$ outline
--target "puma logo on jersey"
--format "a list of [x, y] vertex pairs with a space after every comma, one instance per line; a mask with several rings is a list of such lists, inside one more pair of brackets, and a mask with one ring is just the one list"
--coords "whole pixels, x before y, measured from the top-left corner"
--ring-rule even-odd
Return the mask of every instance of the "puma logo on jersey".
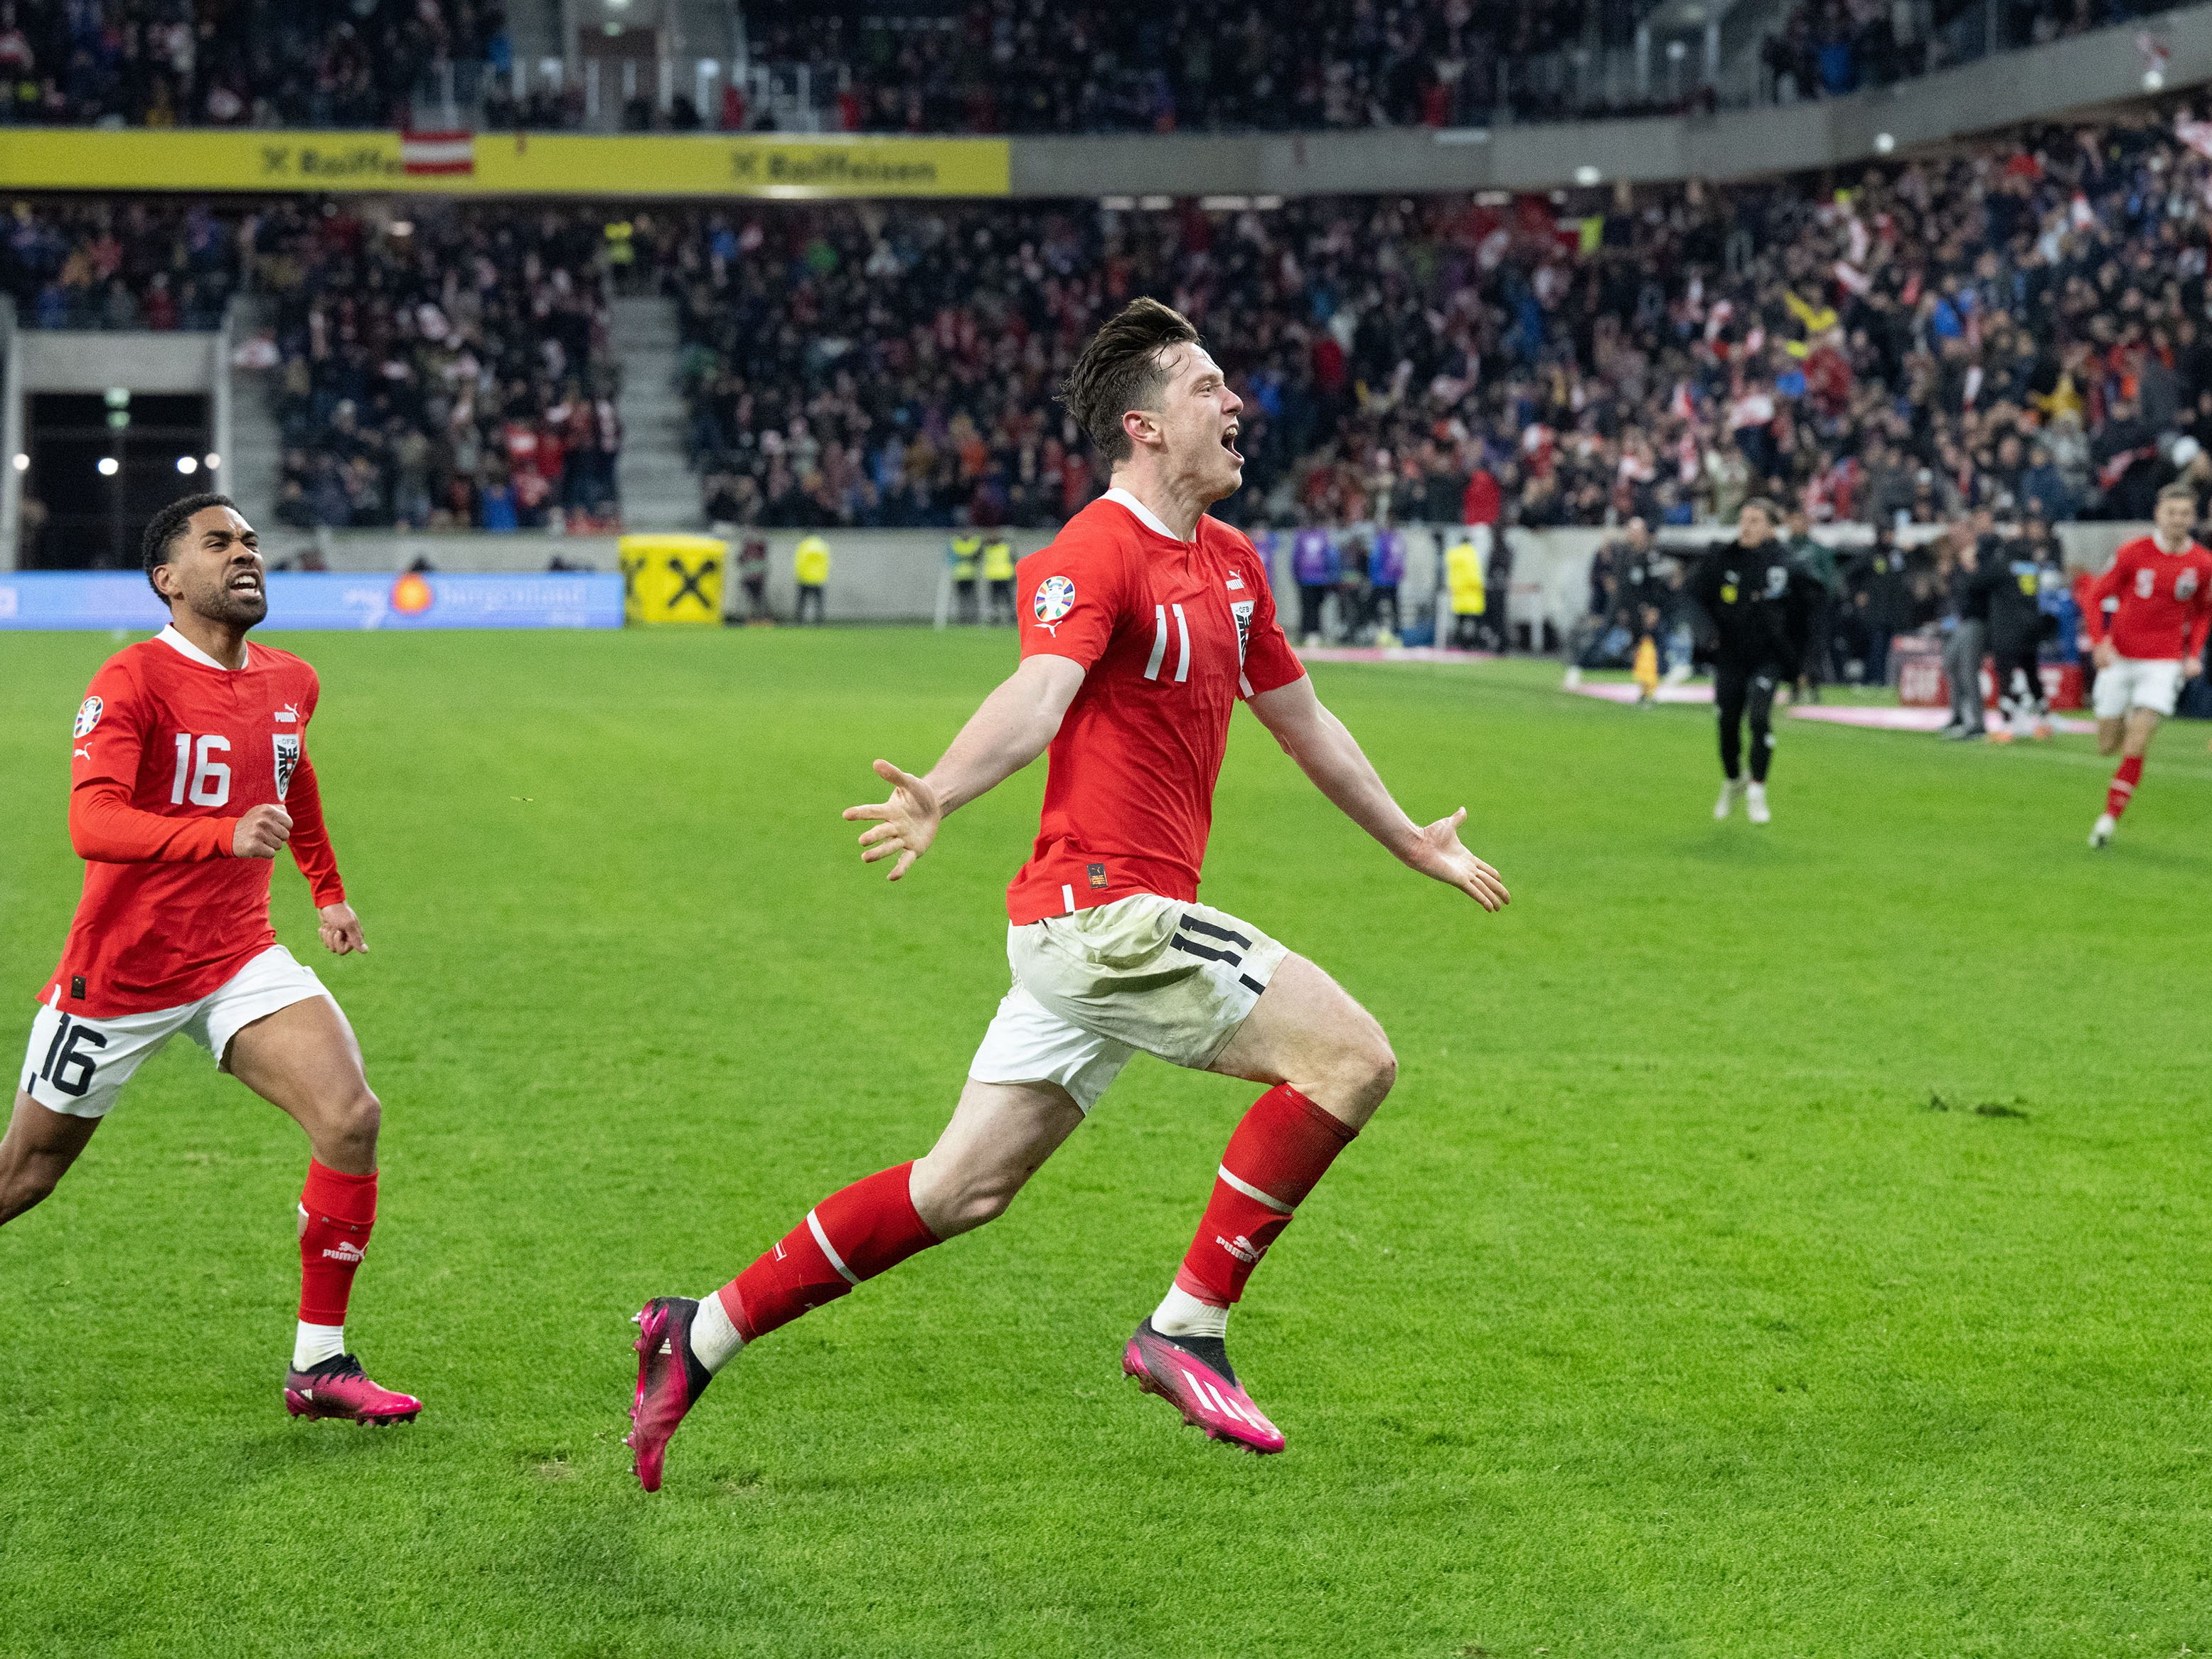
[[295, 703], [288, 702], [274, 713], [273, 719], [277, 723], [296, 723], [299, 718]]
[[88, 749], [82, 747], [75, 747], [72, 752], [72, 759], [81, 757], [89, 761], [92, 757], [91, 752]]
[[1241, 591], [1245, 586], [1239, 572], [1232, 570], [1230, 574], [1225, 585], [1230, 589]]

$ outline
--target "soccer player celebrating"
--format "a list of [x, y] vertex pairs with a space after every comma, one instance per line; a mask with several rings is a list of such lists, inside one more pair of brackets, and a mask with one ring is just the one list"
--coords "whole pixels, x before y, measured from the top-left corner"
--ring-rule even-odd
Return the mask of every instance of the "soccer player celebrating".
[[[1764, 825], [1771, 820], [1765, 789], [1773, 745], [1771, 714], [1778, 686], [1798, 673], [1804, 654], [1796, 602], [1805, 578], [1797, 575], [1787, 550], [1775, 534], [1780, 514], [1767, 498], [1752, 497], [1739, 510], [1739, 540], [1705, 556], [1688, 591], [1712, 618], [1717, 633], [1715, 690], [1723, 787], [1713, 811], [1716, 819], [1727, 819], [1737, 799], [1743, 798], [1750, 823]], [[1742, 777], [1742, 729], [1747, 719], [1751, 739], [1748, 783]]]
[[[2082, 611], [2098, 671], [2094, 690], [2100, 752], [2123, 756], [2088, 839], [2093, 848], [2107, 847], [2141, 778], [2145, 755], [2162, 720], [2173, 713], [2181, 684], [2202, 672], [2208, 629], [2212, 627], [2212, 554], [2192, 539], [2197, 501], [2191, 485], [2174, 483], [2158, 492], [2153, 534], [2123, 544], [2111, 566], [2092, 584]], [[2106, 601], [2118, 604], [2107, 624]]]
[[272, 861], [287, 844], [313, 890], [323, 945], [336, 955], [367, 949], [359, 920], [346, 902], [304, 738], [319, 695], [317, 674], [297, 656], [246, 641], [267, 612], [264, 572], [255, 533], [226, 496], [199, 494], [170, 504], [150, 521], [143, 543], [144, 569], [173, 618], [155, 639], [121, 650], [96, 672], [75, 721], [69, 830], [87, 869], [83, 892], [60, 963], [41, 997], [10, 1121], [0, 1147], [0, 1224], [46, 1198], [84, 1148], [137, 1067], [180, 1030], [207, 1048], [219, 1065], [301, 1124], [313, 1152], [297, 1213], [302, 1285], [294, 1352], [283, 1393], [291, 1415], [382, 1423], [414, 1419], [421, 1401], [372, 1382], [343, 1342], [347, 1299], [374, 1221], [379, 1103], [366, 1083], [355, 1033], [316, 975], [276, 943], [269, 914]]
[[1224, 1350], [1228, 1316], [1266, 1250], [1392, 1086], [1396, 1061], [1378, 1024], [1322, 970], [1247, 922], [1196, 902], [1200, 872], [1231, 713], [1240, 696], [1328, 799], [1410, 866], [1497, 910], [1509, 896], [1496, 872], [1460, 843], [1464, 810], [1422, 827], [1401, 810], [1347, 730], [1321, 703], [1279, 626], [1267, 579], [1249, 541], [1204, 511], [1240, 486], [1238, 399], [1183, 316], [1139, 298], [1100, 330], [1071, 371], [1062, 397], [1111, 465], [1111, 488], [1020, 566], [1021, 661], [923, 777], [876, 761], [890, 798], [844, 813], [866, 822], [862, 856], [899, 880], [933, 845], [945, 817], [1050, 751], [1042, 822], [1032, 854], [1008, 889], [1012, 984], [984, 1036], [949, 1125], [929, 1152], [832, 1194], [734, 1279], [702, 1300], [659, 1297], [643, 1307], [631, 1444], [641, 1483], [659, 1488], [667, 1440], [715, 1373], [746, 1345], [923, 1249], [992, 1220], [1079, 1123], [1135, 1051], [1268, 1085], [1230, 1138], [1206, 1208], [1179, 1273], [1123, 1349], [1123, 1370], [1211, 1436], [1267, 1453], [1285, 1441], [1240, 1383]]

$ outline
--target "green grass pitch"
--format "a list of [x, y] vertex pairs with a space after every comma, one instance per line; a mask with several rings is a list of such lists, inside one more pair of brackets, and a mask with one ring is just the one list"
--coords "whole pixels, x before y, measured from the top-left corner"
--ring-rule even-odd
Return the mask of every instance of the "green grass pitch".
[[[1119, 1377], [1119, 1344], [1167, 1282], [1250, 1087], [1139, 1060], [1009, 1215], [763, 1342], [728, 1371], [672, 1445], [668, 1491], [647, 1500], [627, 1474], [628, 1315], [649, 1294], [714, 1286], [835, 1186], [927, 1148], [1006, 981], [1000, 891], [1031, 836], [1042, 767], [969, 810], [899, 887], [860, 867], [838, 809], [872, 794], [871, 757], [926, 766], [1011, 658], [1008, 637], [871, 632], [296, 637], [325, 686], [312, 742], [370, 956], [317, 964], [359, 1027], [386, 1112], [384, 1207], [349, 1329], [376, 1374], [427, 1398], [418, 1425], [380, 1434], [283, 1416], [301, 1138], [180, 1040], [149, 1068], [56, 1197], [0, 1234], [0, 1651], [10, 1656], [2172, 1656], [2212, 1648], [2212, 1086], [2206, 1056], [2212, 771], [2201, 726], [2169, 727], [2113, 851], [2083, 847], [2107, 774], [2082, 743], [1966, 753], [1925, 738], [1789, 724], [1775, 764], [1773, 827], [1713, 823], [1710, 717], [1564, 696], [1549, 666], [1320, 667], [1316, 679], [1418, 816], [1470, 805], [1468, 840], [1507, 873], [1516, 902], [1498, 918], [1400, 869], [1334, 813], [1241, 714], [1222, 785], [1206, 894], [1329, 967], [1392, 1033], [1401, 1081], [1256, 1278], [1232, 1351], [1291, 1449], [1261, 1461], [1204, 1442]], [[107, 637], [13, 635], [0, 659], [0, 961], [19, 1045], [78, 890], [64, 824], [69, 721]], [[279, 933], [317, 957], [303, 885], [284, 866]]]

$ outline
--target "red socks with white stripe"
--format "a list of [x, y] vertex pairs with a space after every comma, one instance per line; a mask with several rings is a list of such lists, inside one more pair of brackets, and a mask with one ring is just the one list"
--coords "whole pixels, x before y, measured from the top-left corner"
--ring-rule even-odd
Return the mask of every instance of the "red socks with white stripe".
[[2142, 775], [2144, 757], [2130, 757], [2123, 759], [2108, 789], [2105, 812], [2117, 821], [2123, 814]]
[[298, 1205], [301, 1286], [293, 1366], [303, 1370], [344, 1352], [343, 1327], [352, 1281], [364, 1255], [375, 1218], [378, 1175], [347, 1175], [334, 1170], [311, 1158], [309, 1172]]
[[1169, 1294], [1152, 1318], [1154, 1328], [1165, 1335], [1222, 1335], [1229, 1308], [1237, 1302], [1261, 1258], [1289, 1223], [1293, 1212], [1357, 1132], [1286, 1084], [1270, 1090], [1255, 1103], [1230, 1139], [1205, 1215]]
[[691, 1334], [694, 1354], [710, 1372], [718, 1370], [742, 1346], [832, 1300], [939, 1241], [922, 1222], [910, 1198], [910, 1161], [869, 1176], [827, 1197], [775, 1245], [701, 1305]]

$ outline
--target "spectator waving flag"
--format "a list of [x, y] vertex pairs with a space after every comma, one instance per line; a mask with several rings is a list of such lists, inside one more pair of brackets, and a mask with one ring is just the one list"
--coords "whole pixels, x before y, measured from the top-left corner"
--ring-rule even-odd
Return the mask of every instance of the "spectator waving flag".
[[443, 131], [422, 132], [409, 131], [402, 133], [401, 146], [404, 172], [410, 175], [463, 175], [473, 173], [473, 134], [466, 131]]

